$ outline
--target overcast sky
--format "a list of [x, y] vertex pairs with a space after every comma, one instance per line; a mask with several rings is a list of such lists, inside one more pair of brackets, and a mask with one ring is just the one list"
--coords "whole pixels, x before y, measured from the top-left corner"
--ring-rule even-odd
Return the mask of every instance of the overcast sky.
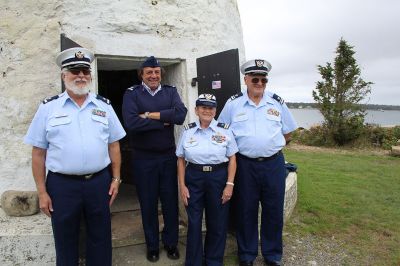
[[260, 58], [265, 59], [272, 64], [272, 70], [269, 75], [270, 82], [267, 87], [274, 91], [288, 102], [313, 102], [312, 91], [315, 87], [316, 82], [321, 79], [317, 71], [317, 65], [324, 65], [328, 62], [333, 62], [335, 56], [334, 52], [341, 37], [354, 47], [356, 60], [361, 68], [361, 77], [366, 81], [374, 82], [368, 103], [378, 104], [400, 105], [400, 0], [247, 0], [238, 0], [243, 29], [246, 52], [246, 59]]

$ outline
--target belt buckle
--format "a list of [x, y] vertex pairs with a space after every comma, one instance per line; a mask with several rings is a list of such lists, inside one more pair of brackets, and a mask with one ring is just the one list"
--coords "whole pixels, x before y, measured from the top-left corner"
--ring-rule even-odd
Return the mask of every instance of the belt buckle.
[[262, 157], [258, 157], [257, 160], [259, 162], [264, 161], [264, 158]]
[[84, 175], [84, 179], [86, 179], [87, 180], [92, 178], [93, 174], [87, 174], [89, 175]]
[[203, 172], [211, 172], [212, 170], [212, 166], [203, 166]]

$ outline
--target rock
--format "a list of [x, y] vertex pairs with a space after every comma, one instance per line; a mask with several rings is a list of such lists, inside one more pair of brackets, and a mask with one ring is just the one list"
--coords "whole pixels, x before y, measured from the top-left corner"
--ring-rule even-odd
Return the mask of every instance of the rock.
[[315, 261], [308, 261], [308, 263], [307, 261], [308, 265], [312, 266], [316, 266], [317, 264], [317, 262]]
[[400, 146], [392, 146], [391, 155], [394, 156], [400, 156]]
[[3, 193], [1, 197], [1, 204], [2, 208], [7, 215], [12, 216], [16, 216], [20, 217], [23, 216], [27, 216], [35, 214], [39, 212], [39, 202], [38, 197], [36, 191], [20, 191], [8, 190]]

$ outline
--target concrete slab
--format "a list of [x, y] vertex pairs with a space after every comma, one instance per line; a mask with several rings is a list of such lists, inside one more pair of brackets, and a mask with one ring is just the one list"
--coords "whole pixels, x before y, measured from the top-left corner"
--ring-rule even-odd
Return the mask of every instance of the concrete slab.
[[[142, 227], [142, 222], [141, 218], [140, 211], [129, 211], [125, 212], [113, 213], [111, 218], [112, 224], [112, 241], [113, 247], [121, 247], [131, 245], [145, 244], [145, 240], [144, 233]], [[185, 236], [187, 231], [185, 226], [181, 225], [179, 227], [179, 236]], [[163, 222], [162, 215], [159, 215], [159, 231], [161, 232], [163, 228]]]
[[[162, 249], [160, 249], [160, 260], [154, 263], [147, 261], [146, 256], [146, 244], [121, 247], [113, 249], [113, 266], [127, 266], [131, 265], [150, 266], [180, 266], [184, 264], [184, 260], [185, 256], [186, 248], [184, 244], [182, 244], [186, 242], [186, 237], [182, 237], [179, 242], [178, 247], [180, 254], [180, 260], [171, 260], [167, 257], [166, 252]], [[159, 247], [162, 247], [161, 243]]]
[[36, 215], [21, 217], [11, 217], [6, 215], [4, 211], [0, 207], [0, 265], [4, 266], [25, 265], [40, 266], [55, 265], [55, 250], [50, 218], [41, 213]]
[[135, 186], [130, 184], [122, 183], [120, 186], [118, 195], [113, 204], [111, 207], [111, 212], [118, 212], [134, 210], [140, 210], [140, 207], [137, 195]]

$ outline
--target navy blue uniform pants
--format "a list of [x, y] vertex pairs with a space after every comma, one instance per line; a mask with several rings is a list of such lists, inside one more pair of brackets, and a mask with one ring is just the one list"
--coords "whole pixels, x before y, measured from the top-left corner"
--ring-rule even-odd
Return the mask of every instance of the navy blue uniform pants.
[[164, 245], [172, 246], [176, 246], [178, 242], [178, 232], [179, 228], [178, 211], [178, 198], [177, 175], [177, 159], [174, 155], [173, 157], [165, 157], [154, 159], [132, 159], [132, 168], [141, 210], [143, 227], [148, 250], [159, 250], [159, 231], [158, 208], [158, 201], [160, 198], [164, 223], [164, 227], [162, 233], [162, 241]]
[[[186, 168], [185, 175], [185, 183], [189, 191], [190, 196], [186, 209], [188, 217], [188, 229], [187, 240], [186, 257], [185, 266], [202, 266], [203, 258], [206, 266], [222, 266], [226, 240], [227, 226], [227, 222], [229, 210], [229, 202], [222, 204], [222, 194], [226, 185], [227, 177], [227, 168], [222, 168], [212, 172], [204, 172], [194, 169], [190, 165]], [[203, 255], [202, 232], [202, 216], [205, 208], [206, 232], [204, 247], [204, 253]]]
[[283, 219], [283, 213], [285, 190], [285, 179], [284, 156], [280, 153], [270, 160], [261, 161], [251, 160], [242, 156], [237, 156], [237, 173], [235, 181], [235, 204], [238, 253], [240, 261], [253, 261], [256, 257], [258, 253], [258, 242], [259, 238], [258, 225], [258, 217], [259, 203], [261, 202], [262, 209], [260, 238], [261, 242], [261, 250], [264, 258], [271, 261], [280, 261], [282, 257], [282, 241]]
[[68, 177], [55, 173], [49, 171], [46, 182], [47, 192], [51, 198], [54, 211], [51, 214], [52, 225], [55, 242], [56, 256], [57, 266], [74, 266], [78, 265], [79, 255], [79, 233], [81, 218], [85, 219], [87, 233], [86, 240], [86, 266], [106, 266], [111, 265], [112, 258], [111, 235], [111, 225], [109, 203], [110, 197], [108, 193], [110, 187], [111, 177], [108, 168], [106, 168], [88, 180]]

